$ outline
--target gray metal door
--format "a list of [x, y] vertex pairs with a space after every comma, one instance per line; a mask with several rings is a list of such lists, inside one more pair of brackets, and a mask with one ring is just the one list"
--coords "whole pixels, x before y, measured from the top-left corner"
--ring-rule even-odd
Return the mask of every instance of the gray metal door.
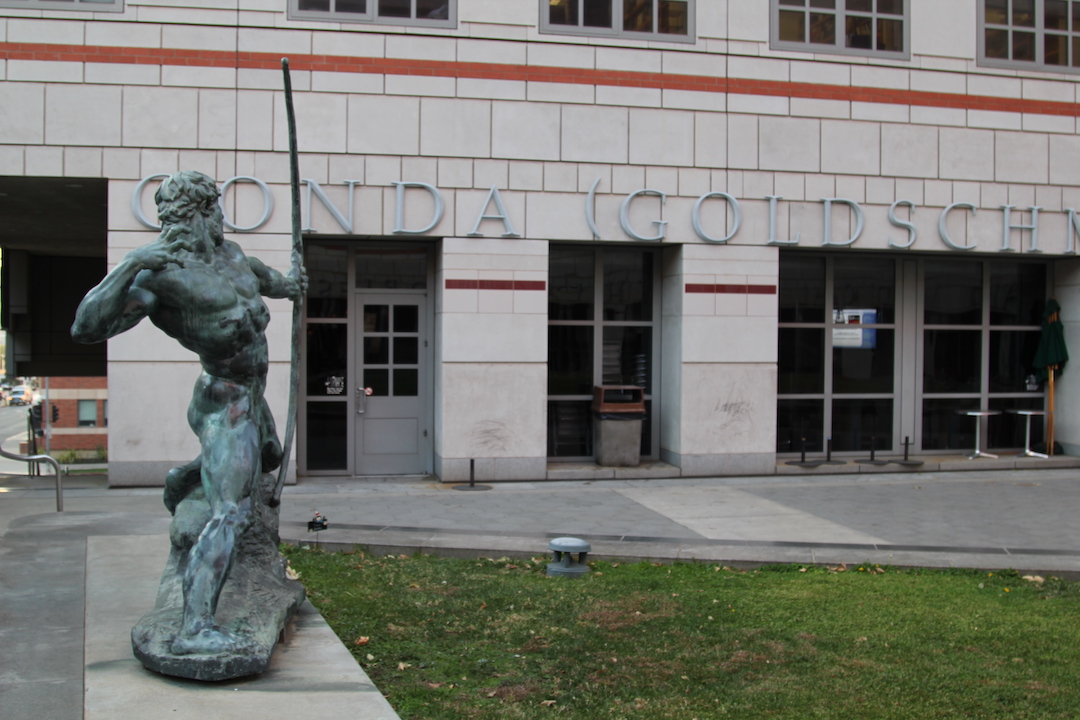
[[360, 475], [386, 475], [419, 474], [428, 471], [431, 443], [429, 408], [430, 388], [427, 345], [425, 294], [359, 293], [356, 297], [356, 315], [359, 319], [356, 354], [358, 385], [355, 389], [355, 474]]

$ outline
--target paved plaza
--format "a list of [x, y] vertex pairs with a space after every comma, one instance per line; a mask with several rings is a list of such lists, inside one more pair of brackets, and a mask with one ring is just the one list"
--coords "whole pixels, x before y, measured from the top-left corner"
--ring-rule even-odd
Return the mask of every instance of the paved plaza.
[[[1006, 568], [1080, 578], [1080, 469], [984, 470], [944, 473], [900, 473], [491, 484], [489, 490], [467, 491], [426, 478], [349, 482], [306, 482], [284, 489], [281, 534], [286, 541], [340, 548], [362, 545], [374, 552], [425, 552], [459, 556], [544, 555], [549, 538], [568, 534], [590, 541], [594, 557], [711, 562], [742, 566], [772, 562], [835, 564], [867, 561], [904, 566]], [[255, 679], [203, 685], [152, 675], [131, 656], [128, 629], [152, 604], [167, 548], [168, 517], [158, 488], [109, 489], [104, 475], [65, 477], [64, 513], [57, 513], [53, 478], [0, 475], [0, 636], [7, 650], [0, 658], [0, 717], [10, 720], [29, 718], [146, 718], [146, 708], [201, 709], [214, 718], [316, 715], [391, 720], [397, 716], [315, 611], [307, 604], [267, 673]], [[306, 526], [316, 510], [329, 518], [329, 530], [312, 534]]]

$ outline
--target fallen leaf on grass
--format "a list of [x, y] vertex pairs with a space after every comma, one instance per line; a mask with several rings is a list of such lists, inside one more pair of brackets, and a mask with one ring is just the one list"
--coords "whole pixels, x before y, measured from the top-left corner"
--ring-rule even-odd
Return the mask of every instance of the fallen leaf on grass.
[[300, 573], [295, 570], [290, 566], [287, 566], [286, 570], [286, 574], [288, 578], [295, 580], [300, 579]]
[[398, 665], [398, 669], [402, 671], [403, 671], [411, 667], [411, 664], [403, 662], [399, 662]]
[[366, 636], [361, 636], [355, 640], [354, 644], [358, 646], [362, 646], [367, 645], [370, 641], [370, 637]]
[[485, 609], [488, 607], [486, 603], [487, 602], [482, 602], [479, 608], [481, 610]]
[[443, 683], [432, 682], [428, 682], [427, 685], [430, 689], [437, 689], [441, 687]]
[[544, 700], [546, 701], [541, 701], [540, 705], [546, 707], [550, 707], [555, 705], [556, 704], [556, 700]]

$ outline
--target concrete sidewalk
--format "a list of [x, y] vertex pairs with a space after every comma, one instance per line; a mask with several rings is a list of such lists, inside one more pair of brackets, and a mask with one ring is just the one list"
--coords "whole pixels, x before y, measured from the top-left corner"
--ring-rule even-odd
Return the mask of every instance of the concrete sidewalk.
[[[701, 561], [740, 565], [780, 562], [829, 564], [871, 562], [907, 566], [1002, 568], [1080, 578], [1080, 524], [1073, 519], [1080, 502], [1080, 470], [984, 470], [950, 473], [777, 476], [773, 477], [496, 483], [488, 491], [461, 491], [426, 478], [373, 481], [304, 482], [284, 490], [281, 531], [283, 540], [334, 547], [365, 546], [373, 552], [427, 552], [450, 555], [544, 555], [550, 538], [569, 534], [592, 542], [593, 557]], [[56, 513], [52, 477], [0, 476], [0, 639], [7, 649], [0, 657], [0, 718], [153, 718], [162, 709], [202, 707], [212, 717], [291, 717], [298, 714], [392, 720], [396, 715], [315, 611], [308, 609], [267, 675], [242, 682], [201, 685], [163, 678], [143, 670], [130, 654], [126, 629], [151, 604], [167, 546], [168, 517], [158, 489], [108, 489], [103, 476], [65, 477], [64, 514]], [[316, 510], [329, 517], [330, 529], [313, 535], [305, 526]], [[110, 600], [115, 588], [123, 588], [123, 603]]]

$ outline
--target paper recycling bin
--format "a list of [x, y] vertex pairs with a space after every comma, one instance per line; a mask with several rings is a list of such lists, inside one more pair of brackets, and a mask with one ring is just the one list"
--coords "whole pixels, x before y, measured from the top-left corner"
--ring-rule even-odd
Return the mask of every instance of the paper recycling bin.
[[596, 460], [598, 465], [606, 467], [633, 467], [640, 465], [640, 450], [642, 435], [642, 421], [645, 417], [644, 390], [641, 386], [609, 386], [595, 386], [592, 407], [594, 418], [594, 436]]

